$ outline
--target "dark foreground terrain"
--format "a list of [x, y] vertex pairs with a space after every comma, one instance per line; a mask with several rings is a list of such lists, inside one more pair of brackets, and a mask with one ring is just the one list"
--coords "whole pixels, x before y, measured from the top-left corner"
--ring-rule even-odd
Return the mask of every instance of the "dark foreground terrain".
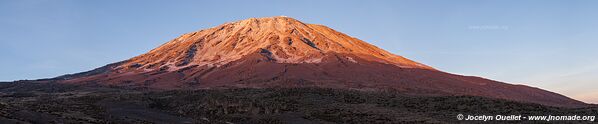
[[[579, 108], [575, 109], [551, 107], [534, 104], [521, 103], [509, 101], [468, 96], [418, 96], [389, 92], [358, 91], [312, 88], [276, 89], [246, 89], [206, 90], [150, 91], [132, 90], [104, 87], [85, 87], [66, 85], [30, 83], [0, 83], [0, 124], [21, 123], [415, 123], [480, 123], [480, 121], [460, 121], [455, 117], [459, 114], [520, 115], [598, 115], [598, 108]], [[546, 123], [545, 121], [500, 121], [502, 122], [519, 123], [523, 122]], [[556, 123], [581, 123], [573, 121], [556, 121]]]

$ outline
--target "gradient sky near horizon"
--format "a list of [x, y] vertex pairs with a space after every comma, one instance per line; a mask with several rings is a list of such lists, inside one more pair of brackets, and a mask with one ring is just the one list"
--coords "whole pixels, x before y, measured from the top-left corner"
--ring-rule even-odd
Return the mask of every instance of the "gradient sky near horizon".
[[114, 0], [0, 0], [0, 81], [47, 78], [69, 73], [81, 72], [142, 54], [184, 33], [211, 27], [225, 23], [252, 17], [263, 17], [284, 15], [309, 23], [322, 24], [380, 47], [391, 52], [451, 73], [479, 76], [508, 83], [528, 85], [545, 89], [587, 102], [598, 103], [598, 32], [598, 1], [586, 0], [503, 0], [497, 1], [483, 0], [381, 0], [368, 2], [347, 0], [297, 0], [291, 1], [269, 0], [222, 0], [216, 1]]

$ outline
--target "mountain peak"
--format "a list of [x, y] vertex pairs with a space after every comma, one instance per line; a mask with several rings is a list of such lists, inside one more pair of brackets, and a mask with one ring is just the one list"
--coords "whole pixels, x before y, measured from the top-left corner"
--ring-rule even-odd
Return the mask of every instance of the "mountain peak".
[[416, 94], [461, 95], [471, 95], [531, 102], [559, 106], [581, 106], [585, 104], [558, 94], [531, 87], [507, 84], [481, 78], [456, 75], [439, 71], [427, 66], [391, 53], [363, 41], [322, 25], [306, 24], [289, 17], [267, 17], [265, 18], [252, 18], [224, 24], [211, 28], [185, 34], [166, 43], [142, 55], [124, 61], [111, 64], [90, 71], [57, 77], [63, 83], [111, 85], [139, 88], [174, 89], [199, 88], [226, 88], [309, 87], [314, 86], [319, 87], [357, 89], [387, 89]]
[[274, 16], [276, 17], [251, 18], [230, 23], [226, 23], [215, 27], [190, 33], [185, 34], [143, 55], [128, 60], [121, 68], [127, 69], [131, 68], [149, 70], [160, 68], [164, 66], [169, 66], [172, 71], [187, 66], [202, 66], [206, 65], [211, 66], [220, 66], [252, 54], [259, 54], [277, 63], [319, 63], [326, 57], [335, 54], [351, 55], [348, 58], [358, 57], [370, 61], [375, 61], [394, 65], [405, 68], [411, 68], [434, 69], [430, 67], [393, 54], [360, 40], [336, 31], [325, 26], [312, 24], [306, 24], [298, 20], [284, 16]]
[[251, 24], [256, 23], [254, 24], [267, 23], [273, 23], [290, 24], [299, 23], [304, 24], [304, 23], [298, 20], [291, 17], [285, 16], [274, 16], [270, 17], [266, 17], [254, 18], [249, 18], [232, 22], [226, 23], [222, 25], [231, 24], [235, 24], [239, 25], [248, 26], [250, 26], [246, 24]]
[[290, 30], [297, 28], [304, 28], [309, 25], [293, 18], [285, 16], [274, 16], [274, 17], [252, 18], [247, 19], [234, 22], [225, 24], [217, 27], [234, 27], [241, 28], [262, 29], [269, 29], [267, 30], [259, 30], [262, 31], [273, 31], [282, 32]]

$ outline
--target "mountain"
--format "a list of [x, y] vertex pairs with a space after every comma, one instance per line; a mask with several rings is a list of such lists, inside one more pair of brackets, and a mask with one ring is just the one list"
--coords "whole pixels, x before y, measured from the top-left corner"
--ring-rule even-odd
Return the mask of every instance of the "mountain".
[[388, 90], [412, 94], [427, 95], [462, 95], [479, 96], [565, 107], [581, 107], [587, 104], [559, 94], [528, 86], [509, 84], [477, 77], [456, 75], [440, 71], [431, 67], [388, 52], [368, 43], [339, 32], [322, 25], [304, 23], [289, 17], [267, 17], [265, 18], [253, 18], [225, 24], [211, 28], [185, 34], [154, 49], [145, 54], [123, 61], [107, 65], [90, 71], [57, 77], [49, 80], [70, 84], [113, 86], [135, 88], [164, 89], [209, 89], [232, 88], [266, 88], [319, 87], [345, 89], [370, 90]]

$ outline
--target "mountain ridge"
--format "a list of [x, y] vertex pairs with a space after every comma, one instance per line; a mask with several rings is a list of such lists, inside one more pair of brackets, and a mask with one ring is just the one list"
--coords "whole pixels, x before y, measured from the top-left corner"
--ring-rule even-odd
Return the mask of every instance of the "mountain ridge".
[[553, 106], [576, 107], [587, 106], [587, 104], [553, 92], [523, 85], [514, 85], [486, 79], [480, 77], [464, 76], [447, 73], [389, 52], [363, 41], [322, 25], [307, 24], [292, 18], [278, 17], [253, 18], [223, 24], [215, 27], [184, 34], [144, 54], [86, 72], [62, 76], [53, 79], [61, 83], [88, 85], [100, 85], [160, 89], [202, 89], [225, 88], [315, 87], [347, 89], [374, 90], [393, 90], [399, 92], [419, 94], [448, 95], [467, 95], [488, 97], [543, 104]]

